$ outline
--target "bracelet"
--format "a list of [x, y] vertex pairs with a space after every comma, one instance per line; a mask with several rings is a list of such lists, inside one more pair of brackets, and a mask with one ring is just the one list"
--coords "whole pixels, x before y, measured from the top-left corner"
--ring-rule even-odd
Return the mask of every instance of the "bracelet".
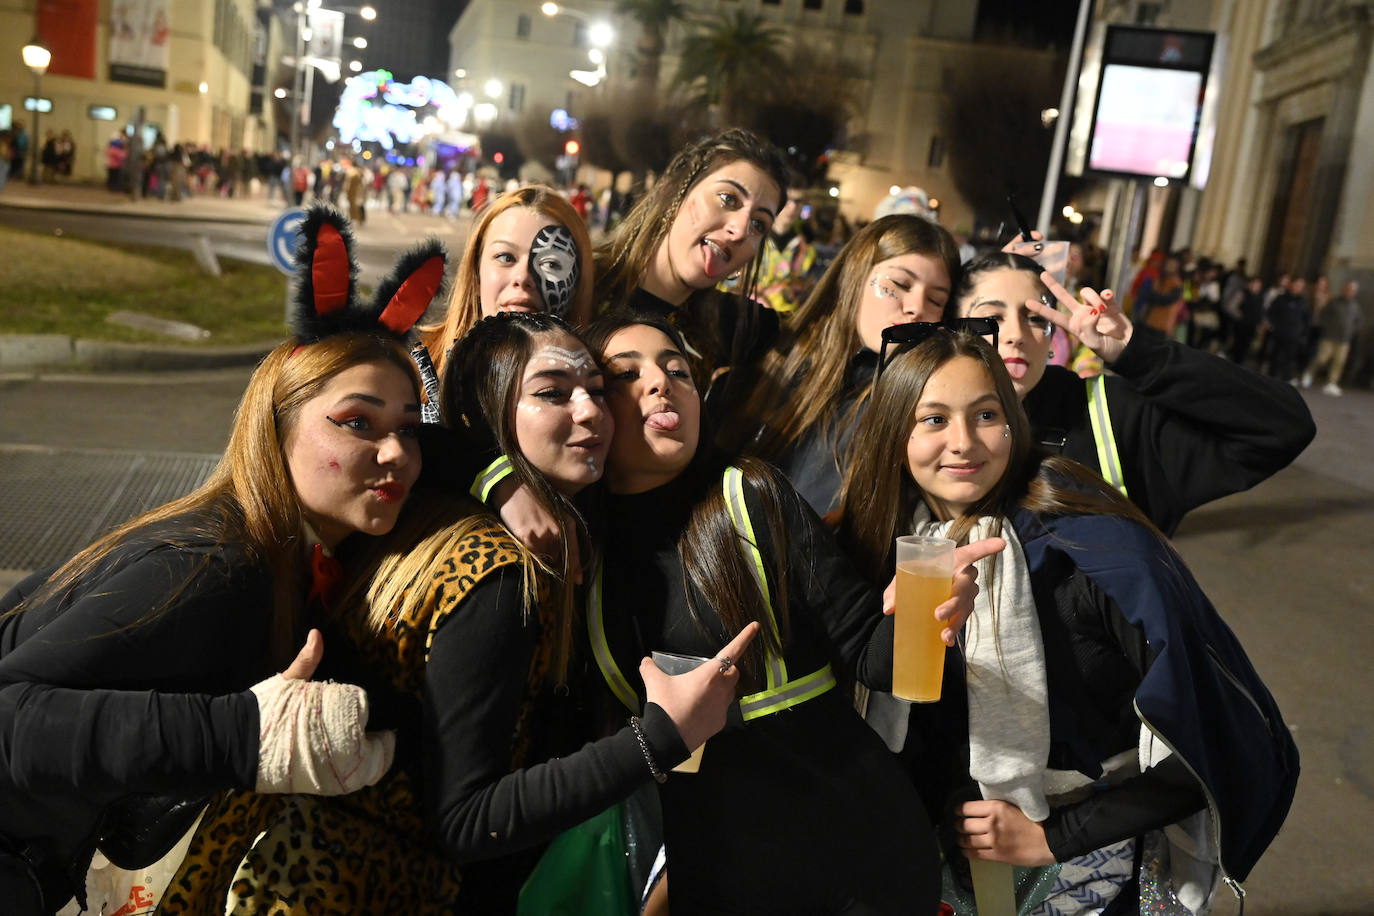
[[630, 716], [629, 724], [634, 734], [651, 773], [656, 783], [661, 784], [665, 783], [668, 777], [658, 767], [654, 759], [643, 731], [640, 720], [637, 716]]

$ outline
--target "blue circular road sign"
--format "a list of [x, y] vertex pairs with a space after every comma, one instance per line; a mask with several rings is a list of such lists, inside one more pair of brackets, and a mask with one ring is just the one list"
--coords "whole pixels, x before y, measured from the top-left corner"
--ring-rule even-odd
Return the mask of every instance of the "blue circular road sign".
[[292, 207], [281, 212], [270, 225], [266, 241], [268, 252], [273, 264], [284, 274], [291, 275], [295, 272], [295, 252], [300, 235], [300, 229], [305, 217], [305, 209], [298, 207]]

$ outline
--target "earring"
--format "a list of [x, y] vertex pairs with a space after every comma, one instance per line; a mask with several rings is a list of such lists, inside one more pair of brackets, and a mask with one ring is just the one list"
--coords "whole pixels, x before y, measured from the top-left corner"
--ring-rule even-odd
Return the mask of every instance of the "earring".
[[1052, 360], [1054, 357], [1054, 351], [1051, 347], [1047, 354], [1047, 359]]
[[1005, 424], [1004, 427], [1003, 438], [1010, 438], [1011, 436], [1010, 428], [1009, 424]]

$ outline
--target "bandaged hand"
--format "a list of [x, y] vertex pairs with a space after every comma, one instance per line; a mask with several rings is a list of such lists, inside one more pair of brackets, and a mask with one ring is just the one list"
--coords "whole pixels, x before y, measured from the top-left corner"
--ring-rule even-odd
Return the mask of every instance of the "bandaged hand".
[[[298, 793], [320, 795], [345, 794], [376, 783], [386, 772], [394, 757], [395, 737], [393, 731], [367, 732], [368, 706], [366, 691], [355, 685], [304, 680], [295, 663], [285, 677], [280, 673], [250, 688], [257, 699], [260, 718], [259, 754], [256, 790], [261, 793]], [[319, 635], [313, 632], [303, 656], [312, 649], [318, 661]]]

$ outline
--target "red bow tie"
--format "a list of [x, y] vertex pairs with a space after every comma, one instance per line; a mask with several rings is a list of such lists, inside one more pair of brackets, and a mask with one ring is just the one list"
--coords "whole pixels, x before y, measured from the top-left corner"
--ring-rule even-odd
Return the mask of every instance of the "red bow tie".
[[322, 545], [318, 543], [314, 545], [311, 561], [312, 585], [307, 599], [307, 603], [319, 598], [321, 605], [328, 609], [333, 590], [342, 577], [343, 569], [339, 562], [325, 553]]

